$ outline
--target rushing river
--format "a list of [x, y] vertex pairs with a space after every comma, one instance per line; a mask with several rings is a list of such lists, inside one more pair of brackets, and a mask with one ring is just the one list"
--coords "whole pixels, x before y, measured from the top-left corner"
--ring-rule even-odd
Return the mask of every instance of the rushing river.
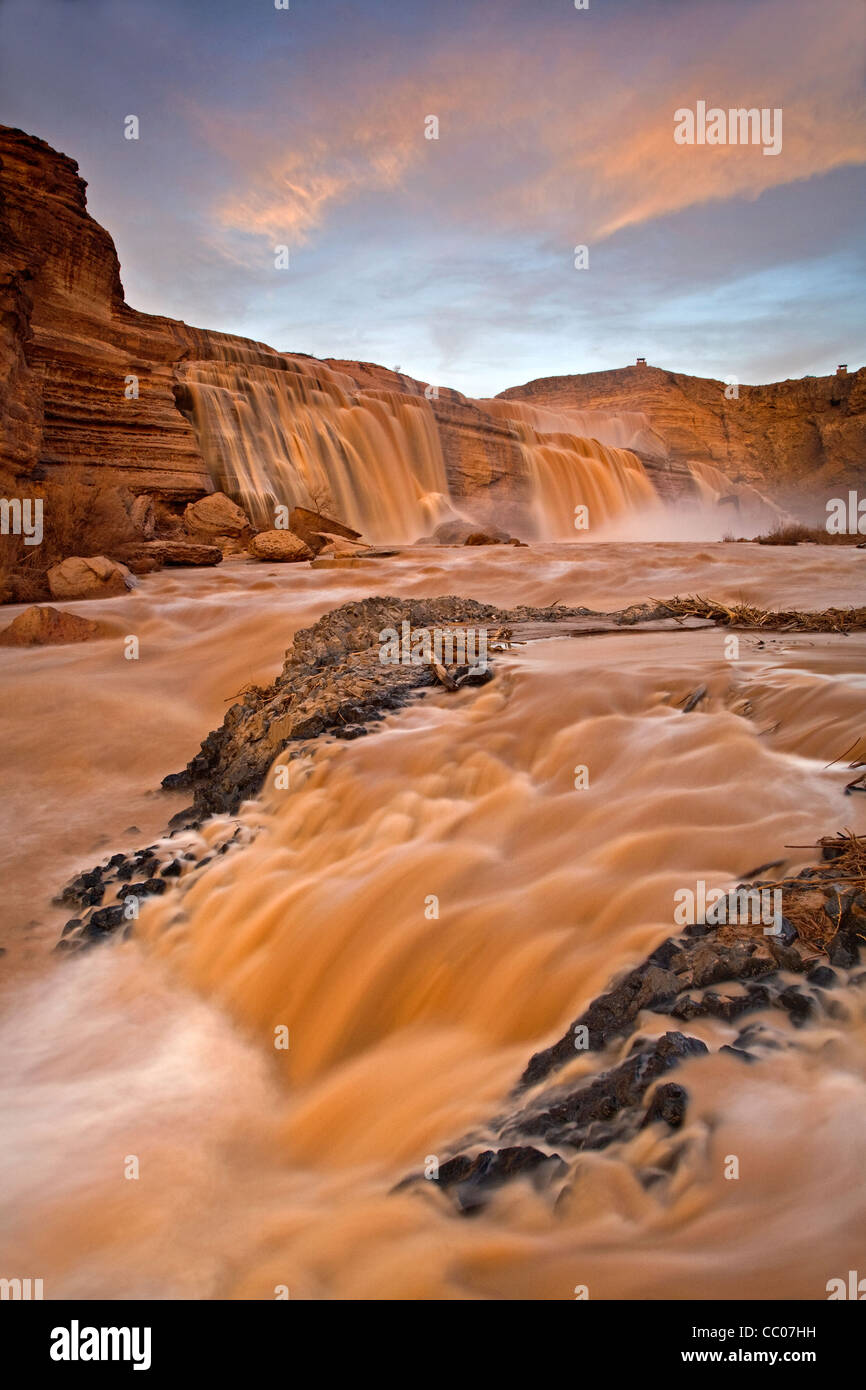
[[[673, 893], [700, 880], [722, 887], [763, 862], [811, 863], [818, 835], [865, 826], [860, 797], [844, 795], [848, 758], [829, 766], [864, 735], [864, 635], [742, 634], [733, 660], [718, 629], [534, 641], [496, 656], [495, 681], [478, 690], [427, 695], [354, 742], [324, 742], [294, 767], [289, 790], [270, 789], [240, 812], [249, 840], [145, 908], [133, 938], [67, 959], [51, 950], [68, 915], [50, 900], [71, 874], [116, 851], [153, 843], [189, 797], [157, 791], [161, 776], [184, 765], [245, 684], [271, 681], [295, 632], [350, 597], [461, 594], [502, 605], [565, 603], [603, 609], [690, 592], [773, 607], [817, 608], [861, 602], [863, 554], [853, 548], [614, 543], [473, 550], [417, 549], [347, 570], [227, 562], [215, 570], [161, 572], [127, 598], [87, 604], [87, 614], [115, 624], [117, 636], [83, 646], [0, 651], [4, 758], [0, 1066], [1, 1274], [44, 1278], [46, 1297], [272, 1298], [281, 1285], [295, 1298], [569, 1299], [580, 1283], [595, 1297], [824, 1298], [826, 1280], [862, 1266], [866, 1219], [861, 1177], [866, 1134], [866, 1024], [852, 997], [850, 1019], [802, 1029], [797, 1047], [749, 1069], [725, 1053], [683, 1065], [680, 1077], [690, 1093], [685, 1158], [668, 1184], [646, 1190], [634, 1173], [659, 1141], [649, 1129], [619, 1150], [587, 1156], [569, 1198], [556, 1207], [520, 1184], [505, 1188], [482, 1216], [460, 1219], [436, 1192], [391, 1190], [430, 1155], [445, 1156], [498, 1112], [531, 1053], [553, 1040], [613, 976], [672, 933]], [[687, 1030], [716, 1046], [738, 1027], [700, 1019]], [[688, 717], [676, 706], [702, 683], [709, 697]], [[123, 636], [139, 636], [140, 660], [125, 661]], [[739, 1156], [740, 1180], [723, 1177], [728, 1154]], [[278, 1026], [291, 1034], [287, 1052], [272, 1046]], [[589, 787], [575, 788], [575, 767], [588, 769]]]

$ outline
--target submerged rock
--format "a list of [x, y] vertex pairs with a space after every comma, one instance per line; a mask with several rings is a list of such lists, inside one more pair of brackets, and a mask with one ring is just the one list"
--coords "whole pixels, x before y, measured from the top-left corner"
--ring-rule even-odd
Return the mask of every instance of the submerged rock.
[[33, 605], [20, 614], [5, 628], [0, 632], [0, 646], [58, 645], [91, 640], [108, 634], [111, 629], [107, 625], [49, 606]]
[[447, 1191], [463, 1214], [469, 1214], [482, 1208], [496, 1190], [506, 1182], [518, 1178], [529, 1179], [536, 1190], [542, 1190], [557, 1178], [565, 1176], [568, 1167], [559, 1155], [544, 1153], [536, 1148], [525, 1146], [513, 1146], [496, 1151], [488, 1149], [472, 1157], [462, 1155], [443, 1163], [435, 1180], [441, 1188]]

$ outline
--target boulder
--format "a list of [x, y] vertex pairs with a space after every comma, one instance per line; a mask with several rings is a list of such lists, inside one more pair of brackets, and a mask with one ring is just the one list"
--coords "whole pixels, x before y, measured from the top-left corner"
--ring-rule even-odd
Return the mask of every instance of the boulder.
[[216, 492], [187, 505], [183, 516], [184, 526], [191, 535], [238, 537], [251, 530], [250, 523], [243, 509], [222, 492]]
[[483, 532], [472, 532], [463, 542], [464, 546], [480, 546], [497, 545], [505, 543], [498, 536]]
[[154, 540], [136, 548], [129, 553], [130, 564], [139, 572], [146, 572], [150, 569], [164, 565], [192, 567], [209, 567], [221, 563], [223, 555], [221, 548], [216, 545], [184, 540]]
[[340, 522], [309, 509], [301, 507], [294, 507], [289, 515], [289, 528], [292, 533], [302, 539], [314, 553], [318, 553], [330, 539], [337, 536], [349, 541], [360, 540], [360, 533]]
[[127, 567], [104, 556], [83, 557], [73, 556], [62, 561], [48, 570], [48, 580], [51, 596], [57, 600], [103, 598], [121, 595], [133, 588], [136, 582]]
[[271, 530], [259, 533], [250, 540], [249, 552], [254, 558], [267, 561], [294, 562], [313, 559], [314, 551], [305, 541], [291, 531], [281, 530]]
[[338, 536], [330, 538], [324, 533], [323, 538], [326, 542], [317, 553], [321, 557], [346, 558], [360, 558], [370, 552], [371, 548], [366, 542], [349, 540]]
[[49, 606], [34, 605], [25, 610], [0, 632], [0, 646], [22, 646], [55, 645], [85, 641], [105, 635], [108, 630], [104, 624]]
[[509, 539], [509, 535], [492, 526], [483, 532], [479, 531], [477, 524], [461, 519], [452, 519], [441, 523], [430, 536], [420, 538], [415, 544], [453, 545], [506, 543]]

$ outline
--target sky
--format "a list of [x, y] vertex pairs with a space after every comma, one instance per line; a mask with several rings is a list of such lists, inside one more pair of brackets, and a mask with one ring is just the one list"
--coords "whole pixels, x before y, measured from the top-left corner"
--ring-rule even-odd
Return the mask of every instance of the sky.
[[[376, 362], [481, 397], [538, 377], [623, 367], [640, 355], [669, 370], [752, 383], [858, 367], [866, 361], [864, 0], [596, 0], [580, 11], [571, 0], [290, 0], [286, 10], [269, 0], [0, 0], [0, 122], [21, 127], [75, 158], [88, 185], [88, 209], [115, 237], [127, 300], [139, 309], [264, 341], [284, 351]], [[760, 145], [676, 143], [676, 110], [706, 106], [782, 109], [782, 149], [767, 156]], [[139, 139], [123, 136], [129, 115], [139, 117]], [[587, 268], [575, 268], [575, 247], [587, 247]], [[277, 267], [276, 248], [285, 246], [289, 265]]]

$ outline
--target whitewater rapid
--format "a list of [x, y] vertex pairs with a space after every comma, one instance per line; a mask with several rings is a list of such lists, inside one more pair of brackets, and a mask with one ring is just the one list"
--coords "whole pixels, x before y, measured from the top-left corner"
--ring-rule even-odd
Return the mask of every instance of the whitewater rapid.
[[[738, 659], [728, 659], [720, 630], [538, 641], [497, 656], [495, 681], [481, 690], [429, 695], [354, 742], [324, 742], [296, 765], [287, 792], [270, 785], [240, 816], [253, 838], [144, 909], [134, 937], [67, 961], [51, 953], [65, 914], [49, 900], [70, 874], [115, 851], [154, 842], [186, 798], [155, 791], [163, 774], [183, 766], [244, 685], [274, 678], [293, 633], [349, 597], [458, 593], [506, 606], [560, 602], [605, 609], [688, 591], [768, 606], [812, 608], [857, 602], [863, 556], [852, 549], [590, 544], [476, 551], [421, 549], [345, 571], [229, 562], [215, 570], [153, 575], [130, 597], [87, 605], [122, 635], [82, 647], [0, 652], [0, 729], [7, 749], [0, 1042], [2, 1273], [44, 1277], [46, 1297], [272, 1298], [285, 1285], [293, 1298], [570, 1298], [579, 1283], [594, 1297], [825, 1297], [825, 1280], [859, 1265], [866, 1226], [859, 1174], [866, 1131], [866, 1026], [855, 999], [847, 1023], [823, 1020], [798, 1035], [799, 1048], [750, 1069], [725, 1054], [684, 1064], [678, 1077], [690, 1092], [686, 1158], [666, 1187], [646, 1191], [635, 1174], [659, 1140], [647, 1130], [616, 1154], [587, 1155], [572, 1195], [555, 1209], [520, 1185], [502, 1191], [484, 1216], [463, 1221], [431, 1192], [392, 1192], [396, 1181], [483, 1127], [501, 1107], [530, 1054], [553, 1040], [613, 976], [671, 934], [674, 891], [701, 879], [718, 886], [781, 856], [796, 870], [819, 835], [865, 823], [844, 762], [827, 767], [863, 734], [864, 636], [741, 634]], [[699, 1019], [688, 1030], [717, 1046], [737, 1029]], [[679, 701], [703, 683], [709, 692], [699, 711], [683, 716]], [[124, 662], [122, 633], [141, 637], [141, 662]], [[742, 1179], [724, 1180], [724, 1157], [738, 1154]], [[290, 1030], [288, 1052], [272, 1046], [279, 1026]], [[575, 788], [575, 767], [588, 768], [589, 787]], [[132, 1154], [141, 1176], [123, 1176]]]

